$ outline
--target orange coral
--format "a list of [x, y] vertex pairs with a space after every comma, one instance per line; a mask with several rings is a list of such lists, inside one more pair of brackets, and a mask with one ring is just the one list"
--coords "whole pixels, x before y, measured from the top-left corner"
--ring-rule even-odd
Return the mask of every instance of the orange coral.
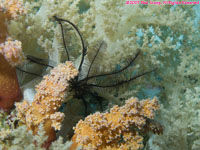
[[12, 67], [22, 62], [23, 58], [23, 55], [21, 46], [21, 42], [20, 42], [16, 40], [14, 41], [10, 38], [8, 38], [8, 33], [7, 24], [10, 19], [15, 18], [19, 15], [26, 13], [21, 2], [17, 0], [1, 0], [0, 3], [0, 55], [0, 108], [6, 111], [9, 111], [14, 105], [14, 101], [19, 101], [22, 97], [22, 95], [19, 86], [16, 74], [16, 70]]
[[68, 81], [76, 76], [77, 76], [78, 72], [77, 70], [72, 63], [73, 62], [67, 62], [64, 64], [59, 64], [58, 66], [51, 70], [50, 75], [44, 76], [44, 80], [42, 80], [40, 84], [36, 86], [36, 94], [34, 98], [33, 104], [29, 104], [26, 100], [22, 103], [16, 103], [18, 114], [19, 119], [25, 123], [29, 129], [33, 131], [34, 134], [36, 134], [38, 130], [38, 126], [42, 123], [43, 123], [44, 129], [46, 132], [47, 137], [48, 135], [47, 148], [51, 141], [55, 140], [56, 135], [55, 130], [59, 130], [61, 126], [61, 122], [64, 118], [64, 114], [59, 112], [58, 111], [63, 102], [65, 97], [67, 96], [68, 84], [69, 86]]
[[2, 43], [0, 45], [0, 108], [4, 110], [5, 111], [9, 111], [14, 105], [15, 100], [16, 102], [22, 99], [22, 96], [18, 82], [18, 81], [16, 73], [16, 69], [12, 66], [14, 66], [21, 62], [23, 58], [23, 55], [21, 47], [21, 43], [18, 41], [11, 41], [11, 39], [9, 39], [8, 42]]
[[9, 63], [5, 60], [4, 56], [0, 54], [0, 108], [4, 110], [4, 111], [8, 111], [13, 107], [15, 102], [21, 100], [22, 98], [22, 96], [18, 82], [15, 68], [11, 67]]
[[[140, 101], [136, 98], [132, 98], [127, 100], [125, 105], [121, 107], [115, 105], [110, 111], [110, 113], [106, 112], [107, 113], [100, 113], [98, 112], [85, 118], [85, 121], [80, 120], [74, 129], [75, 133], [72, 139], [73, 143], [71, 147], [71, 150], [77, 149], [78, 147], [82, 147], [83, 150], [113, 150], [137, 150], [143, 147], [142, 140], [143, 142], [143, 137], [139, 135], [139, 131], [143, 129], [147, 125], [148, 119], [153, 119], [155, 110], [159, 109], [159, 105], [156, 98], [149, 100], [150, 99]], [[131, 127], [138, 129], [136, 130], [131, 129]]]
[[0, 7], [1, 13], [3, 13], [8, 19], [12, 18], [16, 18], [19, 15], [25, 14], [26, 12], [26, 11], [23, 6], [23, 3], [19, 0], [1, 0], [0, 3]]

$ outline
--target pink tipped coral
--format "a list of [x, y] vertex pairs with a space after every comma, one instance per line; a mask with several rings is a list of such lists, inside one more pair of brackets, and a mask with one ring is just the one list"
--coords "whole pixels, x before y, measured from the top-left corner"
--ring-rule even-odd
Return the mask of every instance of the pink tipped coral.
[[8, 38], [6, 42], [0, 44], [0, 54], [2, 54], [9, 63], [11, 66], [15, 66], [23, 62], [24, 58], [24, 56], [22, 50], [22, 45], [20, 41], [14, 40], [14, 41], [10, 38]]
[[[75, 130], [75, 134], [72, 139], [73, 143], [70, 150], [74, 150], [81, 146], [83, 150], [129, 150], [129, 149], [133, 150], [137, 150], [143, 147], [142, 140], [143, 142], [143, 137], [138, 133], [153, 130], [153, 132], [157, 131], [158, 135], [161, 132], [162, 128], [156, 124], [149, 120], [154, 118], [154, 111], [159, 110], [159, 105], [157, 99], [149, 100], [150, 99], [140, 101], [136, 98], [132, 98], [127, 100], [125, 105], [121, 107], [115, 105], [110, 111], [110, 113], [106, 112], [107, 113], [100, 113], [98, 112], [85, 118], [84, 122], [83, 120], [79, 121], [74, 129]], [[137, 128], [137, 130], [133, 129], [130, 128]], [[154, 126], [154, 129], [150, 128]]]

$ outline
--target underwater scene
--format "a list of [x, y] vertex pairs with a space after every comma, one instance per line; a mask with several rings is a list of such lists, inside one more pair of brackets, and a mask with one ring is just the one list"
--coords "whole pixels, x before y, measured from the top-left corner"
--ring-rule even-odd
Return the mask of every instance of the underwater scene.
[[0, 0], [0, 150], [200, 150], [200, 6], [198, 0], [142, 0], [136, 1], [116, 0]]

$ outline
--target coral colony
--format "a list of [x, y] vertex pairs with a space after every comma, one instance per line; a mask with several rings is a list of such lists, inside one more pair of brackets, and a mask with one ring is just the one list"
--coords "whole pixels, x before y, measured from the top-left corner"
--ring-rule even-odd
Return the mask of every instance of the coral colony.
[[0, 0], [0, 150], [137, 150], [200, 150], [200, 79], [200, 36], [199, 1], [144, 1], [108, 0], [6, 0]]
[[9, 36], [7, 26], [7, 22], [12, 19], [16, 18], [19, 15], [21, 15], [25, 13], [25, 11], [21, 2], [15, 1], [1, 1], [0, 6], [0, 12], [1, 10], [0, 17], [1, 20], [0, 25], [0, 83], [0, 95], [1, 99], [0, 104], [0, 108], [4, 110], [5, 111], [9, 111], [12, 107], [13, 109], [14, 103], [15, 101], [19, 101], [22, 97], [17, 78], [16, 73], [16, 71], [14, 67], [15, 66], [19, 64], [23, 61], [23, 57], [22, 46], [21, 48], [22, 43], [20, 41], [14, 40], [10, 37]]

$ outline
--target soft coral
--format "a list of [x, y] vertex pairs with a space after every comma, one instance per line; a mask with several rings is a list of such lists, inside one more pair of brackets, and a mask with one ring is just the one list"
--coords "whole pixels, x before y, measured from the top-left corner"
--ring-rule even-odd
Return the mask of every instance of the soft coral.
[[22, 100], [22, 96], [18, 82], [15, 68], [10, 65], [6, 60], [3, 55], [0, 54], [0, 109], [3, 109], [4, 111], [8, 111], [13, 107], [15, 102], [20, 100], [21, 98]]
[[2, 0], [4, 1], [0, 1], [0, 51], [0, 109], [3, 109], [4, 111], [8, 111], [13, 107], [15, 102], [21, 100], [22, 96], [18, 82], [17, 76], [16, 74], [16, 70], [14, 66], [22, 62], [23, 58], [23, 55], [21, 47], [21, 42], [20, 42], [16, 40], [12, 40], [8, 35], [7, 23], [12, 19], [14, 19], [19, 15], [25, 14], [25, 10], [21, 2], [17, 0]]

